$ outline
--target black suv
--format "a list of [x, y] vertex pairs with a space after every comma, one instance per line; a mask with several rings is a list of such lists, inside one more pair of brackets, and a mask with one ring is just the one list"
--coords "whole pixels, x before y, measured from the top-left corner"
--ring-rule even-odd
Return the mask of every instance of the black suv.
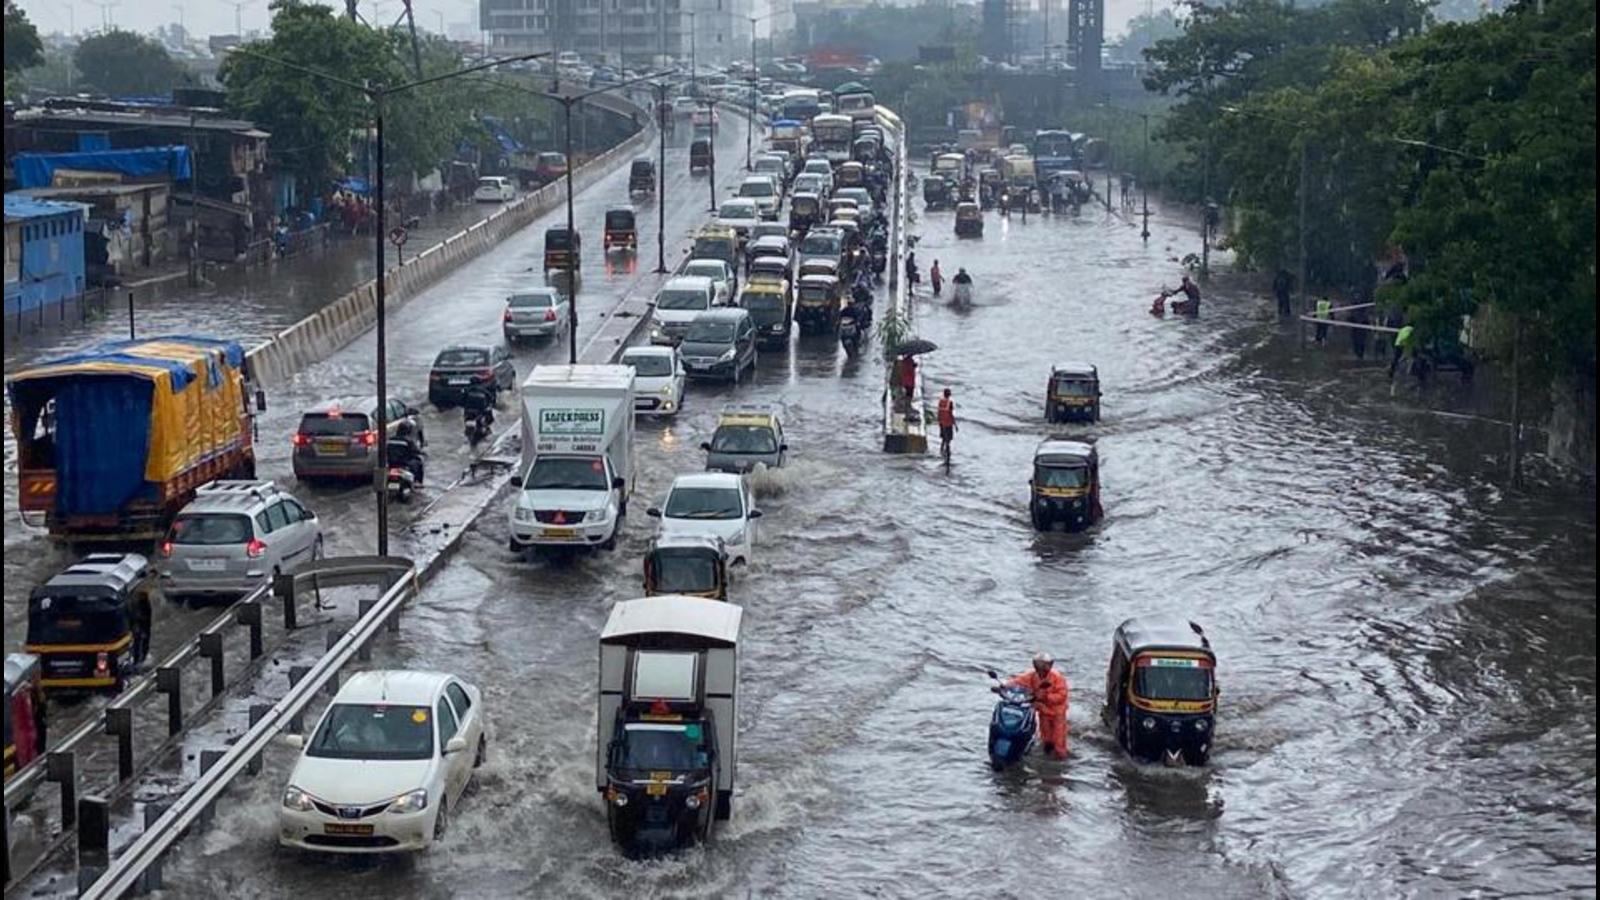
[[514, 389], [517, 376], [507, 352], [500, 346], [478, 345], [453, 345], [441, 351], [434, 361], [429, 376], [428, 398], [435, 406], [443, 407], [459, 403], [467, 390], [475, 386], [486, 389], [497, 403], [500, 391]]

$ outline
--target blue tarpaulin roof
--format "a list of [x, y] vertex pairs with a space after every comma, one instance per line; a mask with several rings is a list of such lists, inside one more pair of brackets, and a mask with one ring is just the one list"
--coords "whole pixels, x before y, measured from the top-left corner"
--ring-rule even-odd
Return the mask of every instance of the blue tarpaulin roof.
[[6, 193], [4, 199], [4, 214], [6, 219], [26, 219], [60, 215], [82, 211], [87, 208], [87, 204], [38, 199], [19, 193]]
[[187, 181], [191, 176], [192, 170], [189, 149], [180, 145], [173, 146], [62, 153], [20, 153], [13, 158], [13, 167], [18, 188], [47, 187], [51, 185], [54, 173], [58, 168], [117, 172], [130, 176], [170, 175], [175, 181]]
[[335, 183], [341, 190], [363, 195], [370, 193], [371, 187], [367, 179], [357, 176], [352, 176], [341, 179]]

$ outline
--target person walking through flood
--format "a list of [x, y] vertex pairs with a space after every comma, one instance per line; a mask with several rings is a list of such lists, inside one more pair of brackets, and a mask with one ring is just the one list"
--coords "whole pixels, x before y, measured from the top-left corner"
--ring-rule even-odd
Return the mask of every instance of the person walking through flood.
[[1280, 317], [1286, 318], [1292, 315], [1291, 295], [1295, 282], [1295, 277], [1286, 270], [1280, 268], [1274, 277], [1272, 285], [1272, 289], [1277, 301], [1277, 306]]
[[1327, 322], [1332, 318], [1332, 302], [1325, 294], [1317, 299], [1315, 317], [1319, 320], [1315, 327], [1314, 341], [1319, 345], [1323, 345], [1327, 338], [1329, 326]]
[[1020, 687], [1032, 695], [1038, 721], [1037, 734], [1045, 753], [1053, 754], [1057, 759], [1065, 759], [1068, 751], [1068, 727], [1067, 722], [1070, 688], [1064, 674], [1054, 668], [1051, 655], [1042, 651], [1035, 654], [1032, 661], [1032, 669], [1014, 676], [1003, 684], [991, 688], [997, 693], [1004, 687]]
[[1351, 350], [1358, 360], [1364, 360], [1367, 347], [1368, 333], [1365, 326], [1369, 325], [1369, 306], [1357, 306], [1346, 314], [1346, 319], [1353, 327], [1349, 328], [1351, 335]]

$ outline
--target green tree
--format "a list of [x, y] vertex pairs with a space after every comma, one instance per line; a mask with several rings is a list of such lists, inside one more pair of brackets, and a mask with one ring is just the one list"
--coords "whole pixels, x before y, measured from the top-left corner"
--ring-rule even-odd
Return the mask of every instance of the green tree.
[[190, 82], [187, 71], [171, 57], [160, 44], [136, 33], [122, 30], [114, 30], [82, 40], [74, 54], [74, 64], [88, 85], [108, 95], [154, 95], [166, 93], [176, 86]]
[[1126, 33], [1110, 47], [1112, 58], [1120, 62], [1135, 63], [1143, 61], [1145, 51], [1160, 41], [1178, 38], [1183, 30], [1172, 9], [1161, 9], [1149, 15], [1141, 13], [1131, 18], [1128, 23]]
[[22, 88], [22, 83], [15, 77], [24, 70], [41, 64], [44, 60], [43, 48], [36, 29], [23, 10], [10, 0], [6, 0], [4, 11], [4, 69], [6, 78], [5, 97], [12, 100]]

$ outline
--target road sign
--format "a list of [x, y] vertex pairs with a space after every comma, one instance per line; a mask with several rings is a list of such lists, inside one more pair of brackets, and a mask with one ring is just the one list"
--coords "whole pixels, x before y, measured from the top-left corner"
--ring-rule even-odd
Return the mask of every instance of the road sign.
[[390, 229], [388, 233], [389, 240], [396, 248], [400, 248], [408, 239], [408, 231], [403, 227], [397, 226]]

